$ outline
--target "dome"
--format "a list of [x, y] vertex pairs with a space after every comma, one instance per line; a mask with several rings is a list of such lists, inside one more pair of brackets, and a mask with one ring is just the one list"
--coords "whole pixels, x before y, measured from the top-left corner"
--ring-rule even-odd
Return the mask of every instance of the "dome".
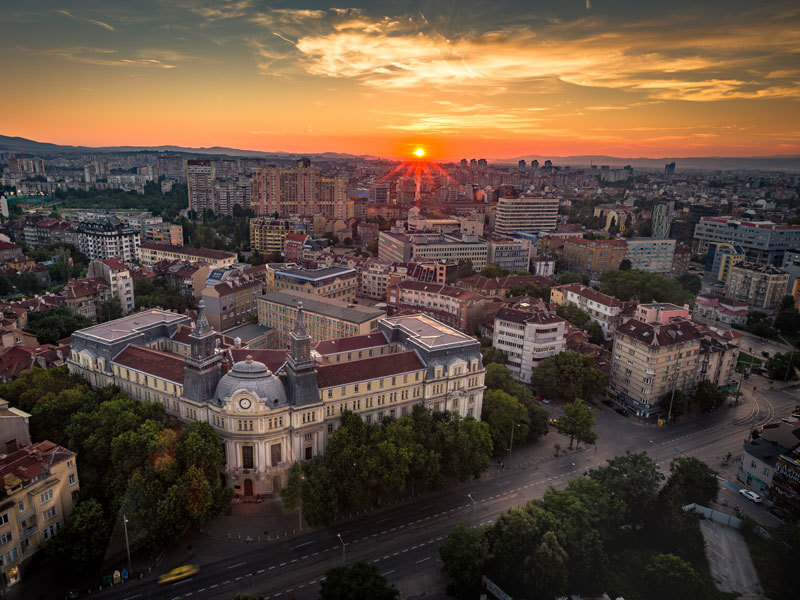
[[245, 390], [255, 395], [269, 407], [284, 406], [287, 402], [287, 397], [283, 384], [280, 379], [271, 372], [263, 363], [254, 360], [249, 355], [246, 360], [235, 363], [232, 369], [222, 377], [217, 386], [215, 396], [220, 403], [224, 402], [238, 391]]

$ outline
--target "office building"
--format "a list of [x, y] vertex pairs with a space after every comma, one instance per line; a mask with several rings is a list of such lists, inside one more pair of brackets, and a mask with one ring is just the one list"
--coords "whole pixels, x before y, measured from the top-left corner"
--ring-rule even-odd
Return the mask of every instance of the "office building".
[[769, 221], [746, 221], [731, 217], [703, 217], [698, 224], [694, 233], [696, 252], [703, 254], [709, 252], [711, 243], [724, 243], [741, 248], [745, 253], [747, 261], [780, 267], [783, 263], [784, 255], [788, 250], [800, 247], [800, 225], [778, 225]]
[[789, 274], [782, 269], [766, 264], [747, 262], [741, 262], [732, 268], [730, 277], [725, 289], [727, 297], [747, 304], [752, 310], [773, 311], [778, 309], [781, 300], [786, 293], [789, 281]]
[[516, 232], [536, 232], [556, 229], [559, 203], [559, 198], [543, 197], [533, 197], [523, 196], [516, 198], [502, 197], [498, 199], [495, 221], [495, 232], [502, 234], [510, 234]]
[[664, 239], [669, 238], [671, 224], [674, 214], [674, 202], [656, 204], [653, 209], [651, 222], [652, 234], [651, 238]]
[[211, 160], [197, 159], [199, 160], [188, 160], [186, 164], [186, 172], [188, 191], [189, 210], [201, 215], [205, 210], [214, 211], [214, 192], [215, 166]]
[[317, 342], [370, 334], [378, 331], [378, 322], [387, 315], [385, 310], [351, 304], [342, 301], [300, 292], [275, 291], [258, 298], [258, 321], [260, 325], [274, 329], [277, 348], [287, 348], [290, 342], [290, 335], [298, 314], [298, 301], [302, 304], [307, 331], [313, 343]]
[[729, 280], [734, 266], [746, 260], [746, 256], [743, 248], [729, 243], [711, 242], [708, 246], [704, 268], [704, 279], [709, 282], [727, 284]]
[[552, 311], [544, 309], [525, 310], [505, 307], [499, 310], [494, 321], [492, 346], [506, 353], [508, 357], [506, 365], [514, 378], [526, 383], [531, 383], [533, 371], [543, 359], [557, 354], [565, 350], [566, 342], [567, 322]]
[[596, 275], [605, 271], [618, 270], [621, 263], [627, 256], [627, 244], [625, 240], [592, 240], [574, 237], [564, 238], [563, 247], [563, 258], [567, 261], [570, 271], [586, 273], [592, 275]]
[[627, 250], [625, 256], [631, 263], [631, 269], [641, 270], [662, 275], [672, 274], [676, 242], [672, 239], [642, 238], [627, 238], [626, 243]]
[[530, 240], [522, 238], [498, 237], [488, 239], [488, 263], [508, 270], [512, 272], [523, 271], [528, 271], [530, 268], [532, 245]]
[[81, 252], [91, 260], [104, 260], [112, 258], [119, 258], [124, 262], [133, 262], [137, 261], [141, 234], [128, 225], [124, 224], [115, 217], [102, 217], [94, 219], [82, 221], [78, 227], [78, 246]]
[[489, 245], [486, 241], [474, 236], [464, 234], [458, 235], [439, 232], [429, 232], [409, 234], [393, 231], [394, 232], [380, 231], [379, 236], [379, 257], [381, 261], [407, 263], [413, 260], [434, 261], [450, 261], [454, 262], [471, 261], [474, 269], [479, 270], [485, 267], [488, 263]]
[[148, 266], [164, 260], [173, 261], [195, 262], [200, 261], [205, 263], [214, 268], [222, 268], [233, 265], [238, 255], [233, 253], [203, 248], [197, 248], [154, 243], [145, 243], [139, 247], [139, 260], [143, 265]]

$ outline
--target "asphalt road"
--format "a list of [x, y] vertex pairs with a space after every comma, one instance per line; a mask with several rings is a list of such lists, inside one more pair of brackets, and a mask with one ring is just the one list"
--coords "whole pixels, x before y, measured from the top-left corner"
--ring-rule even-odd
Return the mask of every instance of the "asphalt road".
[[[91, 597], [127, 600], [172, 599], [208, 600], [233, 597], [237, 592], [258, 593], [270, 598], [316, 598], [320, 582], [327, 570], [335, 566], [362, 561], [376, 564], [388, 580], [402, 589], [408, 581], [440, 568], [438, 549], [452, 527], [460, 522], [471, 524], [489, 523], [508, 508], [542, 496], [549, 487], [562, 488], [571, 479], [617, 455], [646, 450], [666, 473], [672, 459], [677, 456], [695, 456], [717, 469], [729, 451], [735, 459], [741, 456], [742, 444], [751, 429], [789, 413], [796, 402], [796, 392], [752, 392], [752, 386], [747, 386], [742, 404], [696, 420], [663, 428], [640, 425], [609, 411], [596, 411], [597, 447], [558, 457], [534, 467], [513, 469], [493, 478], [470, 483], [360, 516], [335, 528], [319, 529], [265, 545], [241, 547], [236, 555], [201, 566], [200, 574], [182, 582], [159, 586], [155, 580], [157, 575], [98, 593]], [[752, 505], [724, 484], [721, 500], [730, 493], [749, 514], [766, 525], [773, 525], [775, 520], [763, 506]], [[344, 556], [338, 535], [345, 543]]]

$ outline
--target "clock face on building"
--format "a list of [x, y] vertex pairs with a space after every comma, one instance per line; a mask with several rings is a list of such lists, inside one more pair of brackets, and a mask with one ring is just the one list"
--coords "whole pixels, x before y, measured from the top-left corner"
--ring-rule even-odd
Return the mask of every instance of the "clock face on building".
[[241, 408], [246, 410], [250, 408], [251, 406], [251, 402], [250, 400], [246, 398], [242, 398], [241, 400], [240, 398], [239, 404]]

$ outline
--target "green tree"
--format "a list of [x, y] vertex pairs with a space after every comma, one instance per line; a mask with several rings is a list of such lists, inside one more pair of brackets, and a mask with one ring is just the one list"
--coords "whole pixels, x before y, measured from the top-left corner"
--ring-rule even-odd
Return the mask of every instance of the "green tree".
[[573, 444], [573, 439], [577, 440], [579, 444], [582, 442], [586, 444], [594, 444], [597, 439], [597, 435], [593, 430], [594, 418], [589, 407], [584, 404], [583, 400], [577, 397], [574, 401], [564, 406], [564, 416], [559, 419], [557, 426], [558, 431], [570, 438], [570, 449]]
[[565, 319], [580, 328], [584, 328], [587, 323], [590, 319], [590, 316], [579, 308], [571, 304], [565, 304], [557, 307], [556, 311], [557, 315]]
[[789, 353], [775, 353], [767, 359], [766, 366], [769, 375], [772, 379], [783, 380], [792, 380], [796, 378], [797, 364], [800, 360]]
[[[662, 411], [665, 419], [671, 414], [672, 418], [676, 418], [682, 416], [688, 410], [688, 400], [684, 392], [680, 389], [674, 389], [674, 398], [672, 391], [666, 392], [659, 400], [658, 404]], [[670, 405], [671, 407], [671, 413], [670, 412]]]
[[792, 306], [788, 308], [782, 308], [777, 315], [774, 323], [776, 328], [782, 333], [786, 335], [796, 335], [800, 330], [800, 311]]
[[602, 273], [599, 278], [601, 283], [600, 291], [624, 301], [635, 299], [642, 301], [668, 302], [681, 306], [688, 303], [693, 299], [694, 295], [679, 284], [676, 280], [667, 278], [651, 273], [639, 270], [621, 271], [617, 270]]
[[15, 279], [15, 285], [21, 293], [27, 296], [33, 296], [42, 288], [39, 280], [35, 273], [28, 271], [18, 273]]
[[704, 379], [699, 383], [695, 392], [695, 400], [700, 408], [705, 412], [717, 409], [723, 405], [725, 396], [717, 387], [713, 382]]
[[603, 345], [605, 342], [605, 336], [603, 328], [601, 327], [599, 323], [595, 321], [591, 321], [586, 325], [585, 330], [589, 335], [589, 342], [596, 345]]
[[577, 398], [590, 398], [604, 389], [608, 381], [608, 376], [600, 370], [594, 368], [594, 357], [568, 351], [542, 360], [533, 372], [533, 383], [539, 392], [548, 397], [569, 400]]
[[524, 401], [528, 412], [529, 422], [527, 441], [535, 441], [548, 433], [548, 426], [550, 413], [548, 409], [531, 399]]
[[458, 524], [450, 532], [439, 550], [444, 566], [444, 570], [449, 578], [451, 587], [456, 597], [463, 598], [470, 598], [476, 595], [480, 587], [481, 576], [485, 559], [485, 550], [483, 545], [481, 531], [473, 530], [462, 524]]
[[360, 562], [348, 567], [337, 567], [328, 571], [325, 578], [320, 587], [320, 600], [351, 600], [357, 598], [376, 600], [393, 600], [399, 597], [398, 590], [388, 585], [387, 580], [380, 573], [376, 566]]
[[7, 296], [13, 292], [13, 285], [11, 281], [8, 276], [4, 274], [0, 274], [0, 296]]
[[46, 559], [66, 577], [95, 570], [102, 562], [108, 543], [110, 533], [108, 521], [105, 516], [102, 505], [95, 499], [91, 498], [79, 502], [74, 508], [66, 522], [59, 532], [46, 546]]
[[520, 442], [528, 438], [529, 434], [529, 414], [525, 406], [516, 398], [501, 390], [488, 390], [484, 395], [483, 410], [481, 420], [488, 424], [493, 443], [494, 455], [499, 456], [507, 452], [510, 447], [513, 427], [516, 440]]
[[493, 264], [489, 264], [481, 270], [479, 274], [484, 277], [489, 278], [498, 278], [507, 276], [511, 274], [509, 270], [498, 266]]
[[625, 455], [608, 460], [606, 465], [590, 470], [588, 476], [599, 483], [603, 490], [613, 498], [619, 499], [626, 506], [626, 518], [630, 523], [635, 524], [642, 522], [647, 515], [653, 508], [658, 496], [658, 492], [664, 477], [657, 465], [645, 452], [634, 454], [628, 451]]
[[683, 600], [688, 598], [699, 599], [705, 596], [702, 581], [691, 565], [676, 555], [670, 554], [660, 554], [653, 557], [645, 568], [644, 578], [648, 596], [654, 600]]
[[557, 278], [557, 284], [562, 285], [573, 283], [586, 283], [586, 277], [581, 274], [569, 272], [562, 272]]
[[187, 306], [187, 302], [186, 298], [177, 287], [170, 284], [163, 278], [144, 278], [137, 281], [134, 285], [134, 289], [135, 301], [137, 310], [141, 308], [151, 308], [160, 307], [164, 309], [180, 312], [185, 312]]
[[694, 295], [696, 295], [700, 292], [702, 285], [701, 277], [693, 273], [684, 273], [677, 278], [677, 282], [685, 289]]
[[122, 317], [123, 313], [121, 303], [118, 297], [112, 297], [112, 298], [102, 303], [100, 307], [99, 321], [104, 322], [114, 320]]
[[719, 483], [716, 472], [703, 462], [693, 457], [680, 457], [673, 460], [670, 465], [670, 474], [665, 485], [660, 492], [661, 497], [676, 506], [681, 506], [691, 503], [695, 503], [708, 506], [710, 502], [715, 501], [719, 490]]
[[759, 321], [748, 327], [748, 330], [754, 335], [765, 339], [771, 337], [773, 329], [768, 320], [763, 321]]
[[65, 306], [61, 306], [34, 313], [29, 313], [28, 323], [24, 330], [37, 336], [40, 343], [45, 344], [56, 344], [59, 340], [69, 337], [74, 331], [88, 327], [93, 323], [87, 317], [72, 312]]
[[483, 359], [484, 366], [494, 363], [505, 365], [509, 356], [503, 351], [493, 347], [481, 348], [481, 352]]
[[469, 259], [462, 259], [458, 261], [457, 272], [457, 279], [463, 279], [475, 274], [472, 261]]
[[747, 320], [746, 322], [748, 329], [760, 322], [765, 322], [769, 325], [771, 322], [768, 314], [764, 312], [760, 311], [750, 311], [747, 315]]
[[539, 545], [528, 563], [528, 568], [533, 571], [527, 575], [534, 585], [535, 597], [546, 598], [554, 598], [560, 596], [566, 591], [568, 583], [568, 557], [567, 553], [560, 544], [554, 532], [548, 531], [542, 537]]
[[628, 259], [624, 259], [620, 262], [619, 269], [621, 271], [628, 271], [632, 269], [632, 262]]
[[465, 481], [470, 478], [478, 479], [489, 466], [493, 444], [488, 424], [480, 422], [470, 416], [464, 419], [453, 413], [445, 413], [436, 424], [436, 439], [434, 446], [442, 457], [442, 471], [460, 481]]

